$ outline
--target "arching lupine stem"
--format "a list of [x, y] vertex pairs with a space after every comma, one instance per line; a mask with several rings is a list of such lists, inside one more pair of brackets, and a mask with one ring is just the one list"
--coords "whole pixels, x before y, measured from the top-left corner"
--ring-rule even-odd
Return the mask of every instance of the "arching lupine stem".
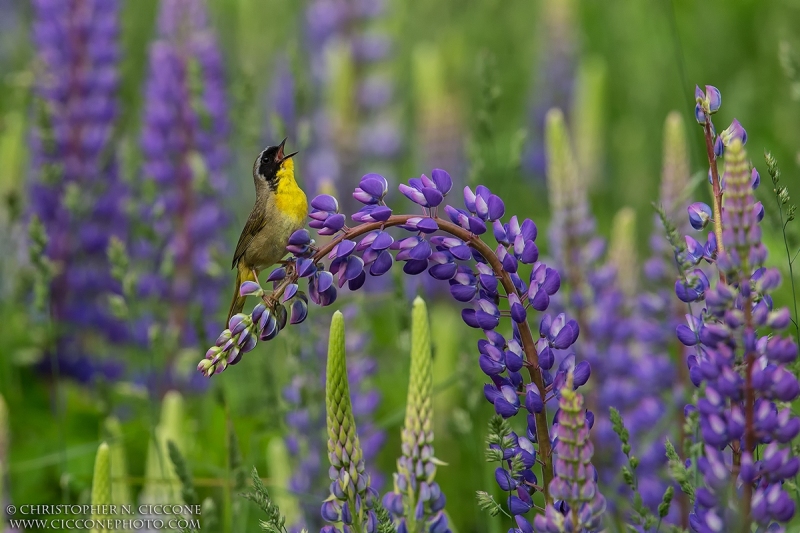
[[[389, 186], [384, 178], [374, 173], [364, 176], [352, 196], [366, 206], [350, 217], [359, 224], [348, 228], [336, 198], [324, 194], [312, 199], [309, 226], [332, 239], [318, 249], [305, 228], [294, 233], [286, 246], [294, 258], [268, 275], [274, 289], [269, 294], [256, 282], [243, 282], [239, 293], [262, 299], [251, 314], [235, 314], [197, 369], [208, 377], [241, 360], [242, 354], [253, 349], [259, 340], [272, 340], [288, 322], [299, 323], [307, 316], [309, 298], [320, 306], [330, 305], [337, 297], [337, 284], [355, 290], [363, 286], [367, 273], [375, 277], [385, 274], [396, 260], [406, 262], [402, 270], [411, 276], [427, 271], [435, 279], [449, 281], [451, 295], [459, 302], [472, 304], [461, 312], [467, 326], [482, 330], [486, 337], [478, 343], [480, 368], [492, 381], [484, 386], [484, 395], [503, 419], [527, 412], [527, 433], [514, 441], [515, 451], [529, 458], [523, 470], [513, 472], [516, 493], [509, 496], [509, 509], [519, 523], [527, 523], [523, 515], [533, 508], [532, 493], [539, 489], [550, 502], [548, 489], [553, 473], [546, 404], [561, 387], [568, 371], [576, 368], [575, 356], [571, 354], [555, 370], [552, 349], [566, 350], [576, 342], [580, 327], [563, 313], [555, 317], [542, 315], [538, 330], [539, 336], [536, 341], [528, 323], [528, 308], [544, 312], [560, 286], [559, 272], [538, 261], [536, 224], [527, 218], [521, 224], [515, 215], [506, 224], [500, 221], [506, 211], [502, 200], [483, 186], [463, 189], [465, 210], [446, 205], [444, 209], [450, 219], [439, 218], [439, 206], [452, 187], [452, 180], [446, 171], [435, 169], [431, 179], [424, 175], [399, 186], [401, 193], [424, 209], [422, 214], [396, 216], [384, 202]], [[512, 335], [508, 340], [496, 330], [504, 317], [512, 321]], [[479, 237], [491, 226], [498, 245], [495, 251]], [[577, 365], [581, 379], [574, 382], [576, 387], [583, 385], [589, 377], [588, 362]], [[396, 241], [386, 230], [396, 226], [413, 234]], [[529, 288], [518, 272], [519, 265], [531, 265]], [[540, 481], [531, 470], [538, 456], [543, 471]], [[308, 278], [308, 296], [298, 288], [300, 278]], [[526, 365], [531, 380], [527, 385], [520, 372]], [[501, 312], [499, 305], [506, 297], [509, 310]], [[326, 255], [330, 261], [327, 267], [322, 262]], [[533, 442], [538, 443], [538, 453], [533, 448]]]
[[[697, 86], [695, 90], [696, 103], [695, 116], [697, 120], [703, 127], [708, 160], [710, 169], [709, 178], [712, 186], [713, 202], [714, 231], [719, 252], [725, 251], [722, 236], [722, 200], [723, 192], [717, 164], [717, 160], [720, 150], [717, 145], [721, 140], [716, 136], [716, 132], [710, 116], [717, 112], [721, 105], [721, 92], [715, 87], [707, 85], [705, 93]], [[720, 273], [723, 280], [725, 275]]]
[[[441, 230], [462, 240], [482, 255], [488, 262], [507, 294], [516, 293], [520, 297], [509, 275], [505, 270], [493, 250], [476, 235], [446, 220], [434, 215], [433, 219]], [[421, 217], [416, 215], [392, 215], [384, 222], [377, 222], [362, 224], [351, 229], [346, 233], [338, 235], [322, 247], [317, 250], [311, 258], [314, 263], [321, 261], [342, 241], [346, 239], [350, 240], [374, 231], [407, 224], [410, 219]], [[518, 324], [531, 381], [536, 385], [541, 398], [546, 398], [546, 388], [539, 367], [538, 352], [528, 323], [526, 321]], [[542, 461], [543, 487], [546, 499], [550, 501], [547, 490], [552, 476], [552, 466], [549, 461], [551, 445], [545, 411], [537, 415], [537, 433]], [[299, 278], [298, 272], [293, 267], [271, 293], [262, 295], [262, 299], [268, 310], [283, 300], [284, 291], [291, 285], [296, 285]]]

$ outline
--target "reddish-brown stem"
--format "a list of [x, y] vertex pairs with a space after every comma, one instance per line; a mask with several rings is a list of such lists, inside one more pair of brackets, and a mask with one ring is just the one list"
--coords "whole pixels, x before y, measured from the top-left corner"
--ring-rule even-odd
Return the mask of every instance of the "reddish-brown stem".
[[[707, 113], [705, 116], [704, 131], [707, 153], [711, 173], [712, 183], [712, 205], [714, 234], [716, 238], [718, 252], [724, 252], [722, 218], [722, 198], [723, 194], [717, 165], [716, 156], [714, 152], [714, 141], [711, 126], [711, 118]], [[720, 281], [726, 283], [724, 272], [719, 271]]]
[[[513, 282], [492, 249], [478, 237], [467, 230], [449, 221], [433, 216], [441, 230], [459, 238], [480, 253], [488, 262], [499, 279], [507, 294], [517, 291]], [[552, 452], [546, 410], [535, 415], [537, 437], [539, 449], [539, 457], [542, 461], [542, 492], [547, 503], [552, 503], [549, 493], [549, 483], [553, 479]], [[345, 238], [352, 239], [376, 230], [402, 225], [412, 218], [419, 217], [419, 215], [393, 215], [384, 222], [365, 223], [355, 227], [345, 234], [338, 235], [316, 251], [312, 258], [316, 262], [320, 261], [328, 255], [338, 243]], [[541, 398], [546, 398], [546, 389], [538, 360], [538, 354], [530, 327], [527, 322], [522, 322], [518, 327], [527, 362], [527, 366], [531, 380], [537, 388]], [[297, 273], [291, 273], [278, 284], [273, 292], [261, 297], [268, 307], [274, 306], [288, 285], [297, 281]]]
[[[678, 353], [677, 357], [678, 377], [681, 388], [684, 395], [686, 394], [686, 388], [690, 383], [689, 375], [684, 352], [685, 346], [680, 342], [678, 342]], [[685, 426], [685, 417], [683, 408], [681, 406], [677, 414], [679, 430], [678, 449], [679, 454], [682, 459], [686, 459], [686, 451], [684, 448], [684, 443], [686, 439]], [[681, 527], [689, 529], [689, 517], [690, 511], [688, 497], [682, 491], [677, 494], [681, 518]], [[683, 318], [682, 314], [678, 313], [678, 321]]]
[[[754, 411], [755, 393], [752, 381], [753, 367], [755, 363], [755, 354], [748, 350], [745, 342], [744, 362], [745, 364], [745, 418], [744, 445], [745, 451], [753, 455], [755, 448]], [[752, 483], [743, 483], [743, 512], [744, 518], [743, 531], [750, 532], [751, 515]], [[752, 297], [748, 297], [744, 303], [743, 308], [745, 321], [744, 328], [745, 334], [753, 331], [752, 314]]]

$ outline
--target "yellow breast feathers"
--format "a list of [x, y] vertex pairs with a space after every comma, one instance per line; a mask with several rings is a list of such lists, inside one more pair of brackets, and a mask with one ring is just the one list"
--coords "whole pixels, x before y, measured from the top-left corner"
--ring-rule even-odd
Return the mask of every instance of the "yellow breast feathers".
[[287, 159], [282, 164], [277, 173], [277, 186], [275, 190], [275, 202], [276, 206], [284, 216], [291, 217], [298, 224], [302, 224], [308, 213], [308, 207], [306, 195], [298, 186], [294, 176], [294, 164], [292, 159]]

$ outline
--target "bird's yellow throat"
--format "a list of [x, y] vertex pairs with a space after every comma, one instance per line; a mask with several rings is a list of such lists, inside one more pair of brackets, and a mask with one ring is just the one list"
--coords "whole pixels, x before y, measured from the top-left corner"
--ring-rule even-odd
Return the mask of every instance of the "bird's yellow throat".
[[294, 166], [292, 158], [286, 160], [281, 164], [276, 176], [277, 186], [275, 190], [275, 200], [276, 206], [286, 217], [291, 217], [300, 223], [304, 220], [308, 213], [308, 207], [306, 195], [299, 187], [295, 179]]

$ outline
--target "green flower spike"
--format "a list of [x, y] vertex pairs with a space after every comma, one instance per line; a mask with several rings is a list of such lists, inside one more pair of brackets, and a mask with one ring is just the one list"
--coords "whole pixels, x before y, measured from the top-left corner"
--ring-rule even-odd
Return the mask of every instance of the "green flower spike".
[[181, 394], [176, 391], [168, 391], [164, 397], [162, 403], [161, 417], [158, 425], [155, 429], [155, 435], [150, 440], [145, 470], [146, 481], [140, 497], [141, 503], [157, 504], [176, 503], [181, 503], [181, 484], [176, 474], [168, 452], [167, 441], [174, 441], [180, 453], [185, 453], [185, 433], [183, 425], [185, 418], [185, 405]]
[[604, 135], [606, 100], [607, 72], [605, 61], [600, 56], [593, 56], [581, 61], [576, 75], [575, 88], [576, 92], [573, 114], [572, 129], [575, 134], [575, 150], [583, 179], [589, 189], [596, 187], [599, 183], [600, 173], [604, 165]]
[[95, 461], [91, 497], [91, 504], [95, 513], [91, 516], [95, 526], [91, 529], [91, 533], [103, 533], [113, 531], [105, 526], [108, 521], [113, 520], [113, 517], [102, 514], [104, 505], [108, 510], [112, 502], [111, 465], [111, 457], [110, 449], [107, 443], [103, 442], [98, 449]]
[[660, 202], [668, 217], [672, 220], [682, 220], [686, 218], [685, 207], [685, 199], [690, 183], [690, 175], [686, 134], [684, 122], [680, 112], [672, 111], [665, 121], [664, 130], [663, 163], [660, 190]]
[[[326, 380], [326, 403], [328, 442], [328, 452], [330, 464], [331, 495], [322, 505], [321, 514], [324, 519], [332, 524], [346, 524], [353, 533], [376, 533], [378, 521], [373, 508], [379, 495], [370, 485], [369, 475], [365, 471], [365, 466], [354, 420], [347, 377], [344, 322], [343, 315], [337, 311], [332, 317], [329, 341]], [[322, 533], [340, 532], [336, 525], [323, 527]]]
[[110, 440], [109, 444], [111, 461], [112, 487], [112, 502], [119, 505], [130, 505], [133, 501], [129, 487], [126, 480], [128, 476], [127, 463], [125, 455], [125, 451], [120, 423], [115, 417], [109, 417], [105, 422], [105, 428]]
[[624, 207], [618, 211], [613, 220], [612, 231], [609, 248], [609, 258], [616, 271], [617, 281], [625, 295], [633, 299], [637, 294], [638, 269], [636, 251], [636, 214], [634, 209], [630, 207]]
[[275, 504], [280, 508], [287, 523], [291, 524], [295, 523], [299, 520], [300, 512], [297, 500], [290, 491], [289, 484], [292, 473], [290, 467], [291, 463], [288, 451], [283, 439], [278, 437], [270, 439], [267, 448], [267, 464], [269, 471], [269, 477], [272, 482], [272, 486], [277, 488], [277, 493], [274, 499]]
[[397, 472], [394, 476], [394, 492], [386, 495], [383, 501], [385, 507], [394, 514], [409, 533], [421, 533], [431, 531], [447, 531], [447, 518], [444, 513], [445, 497], [435, 480], [436, 465], [443, 464], [434, 457], [433, 440], [433, 391], [431, 337], [426, 303], [418, 296], [413, 303], [412, 318], [411, 365], [405, 421], [402, 433], [402, 455], [397, 462]]
[[547, 182], [550, 195], [550, 204], [554, 213], [562, 212], [578, 208], [585, 198], [585, 191], [583, 190], [571, 142], [562, 111], [554, 108], [547, 112], [545, 134], [548, 166], [547, 171]]

